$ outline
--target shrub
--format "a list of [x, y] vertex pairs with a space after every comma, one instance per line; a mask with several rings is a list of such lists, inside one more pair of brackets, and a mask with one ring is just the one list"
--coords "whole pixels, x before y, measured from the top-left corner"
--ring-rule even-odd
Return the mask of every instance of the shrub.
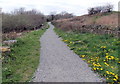
[[2, 29], [3, 33], [7, 33], [12, 31], [19, 32], [26, 30], [31, 30], [36, 29], [41, 27], [42, 25], [46, 20], [45, 16], [41, 13], [35, 10], [25, 11], [25, 9], [21, 8], [20, 9], [16, 9], [16, 10], [9, 14], [5, 13], [2, 14], [3, 20], [2, 24], [3, 23]]

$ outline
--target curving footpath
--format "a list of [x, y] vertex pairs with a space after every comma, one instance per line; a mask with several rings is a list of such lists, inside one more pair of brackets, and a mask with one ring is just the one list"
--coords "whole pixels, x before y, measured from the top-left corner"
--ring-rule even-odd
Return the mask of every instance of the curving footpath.
[[102, 82], [102, 79], [98, 77], [98, 75], [93, 72], [89, 66], [88, 68], [88, 64], [84, 62], [81, 58], [70, 50], [65, 43], [61, 41], [61, 40], [56, 34], [53, 29], [55, 27], [50, 23], [49, 22], [50, 27], [44, 34], [41, 38], [40, 40], [41, 42], [41, 49], [40, 64], [36, 72], [35, 73], [32, 81], [35, 82]]

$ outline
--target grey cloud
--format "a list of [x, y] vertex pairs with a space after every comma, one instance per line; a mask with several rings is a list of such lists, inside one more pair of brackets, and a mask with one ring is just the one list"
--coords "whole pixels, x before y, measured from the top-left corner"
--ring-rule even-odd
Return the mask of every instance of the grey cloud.
[[59, 12], [64, 11], [72, 12], [77, 15], [82, 15], [86, 13], [87, 13], [87, 9], [90, 7], [101, 5], [105, 4], [110, 2], [111, 3], [115, 6], [115, 10], [118, 10], [118, 4], [119, 0], [99, 0], [101, 1], [97, 0], [18, 0], [20, 1], [12, 0], [0, 0], [0, 7], [2, 7], [4, 12], [12, 11], [12, 10], [17, 8], [24, 7], [27, 9], [34, 9], [32, 8], [39, 10], [45, 14], [48, 14], [53, 11]]

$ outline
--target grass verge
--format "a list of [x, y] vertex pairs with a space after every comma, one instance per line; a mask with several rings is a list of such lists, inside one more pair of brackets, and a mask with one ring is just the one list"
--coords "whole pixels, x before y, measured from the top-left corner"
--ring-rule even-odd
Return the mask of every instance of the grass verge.
[[119, 70], [118, 66], [120, 66], [120, 60], [118, 56], [118, 51], [119, 53], [118, 49], [120, 44], [120, 41], [118, 41], [118, 38], [116, 38], [111, 35], [98, 35], [87, 33], [80, 33], [70, 32], [68, 33], [57, 28], [54, 29], [59, 36], [62, 37], [64, 42], [67, 43], [68, 47], [72, 50], [78, 55], [86, 62], [87, 62], [94, 72], [98, 73], [101, 77], [105, 77], [106, 78], [106, 82], [112, 82], [116, 84], [120, 82], [119, 76], [118, 72]]
[[41, 29], [27, 33], [21, 37], [16, 39], [18, 42], [11, 46], [11, 52], [9, 53], [4, 54], [2, 67], [2, 73], [3, 75], [2, 82], [25, 82], [30, 81], [30, 80], [33, 75], [33, 74], [37, 68], [38, 64], [39, 64], [40, 50], [40, 40], [39, 42], [40, 37], [45, 31], [48, 28], [45, 28]]

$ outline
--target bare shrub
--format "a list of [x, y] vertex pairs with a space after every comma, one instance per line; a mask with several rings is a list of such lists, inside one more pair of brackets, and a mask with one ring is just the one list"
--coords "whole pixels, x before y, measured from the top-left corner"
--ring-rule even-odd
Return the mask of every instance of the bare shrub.
[[25, 30], [29, 30], [36, 29], [40, 28], [45, 21], [46, 23], [46, 18], [43, 14], [39, 12], [34, 9], [29, 11], [25, 11], [25, 9], [23, 8], [19, 8], [21, 9], [17, 9], [10, 13], [11, 14], [4, 13], [2, 14], [3, 20], [2, 24], [3, 23], [2, 29], [3, 33], [12, 32], [10, 31], [20, 32]]

